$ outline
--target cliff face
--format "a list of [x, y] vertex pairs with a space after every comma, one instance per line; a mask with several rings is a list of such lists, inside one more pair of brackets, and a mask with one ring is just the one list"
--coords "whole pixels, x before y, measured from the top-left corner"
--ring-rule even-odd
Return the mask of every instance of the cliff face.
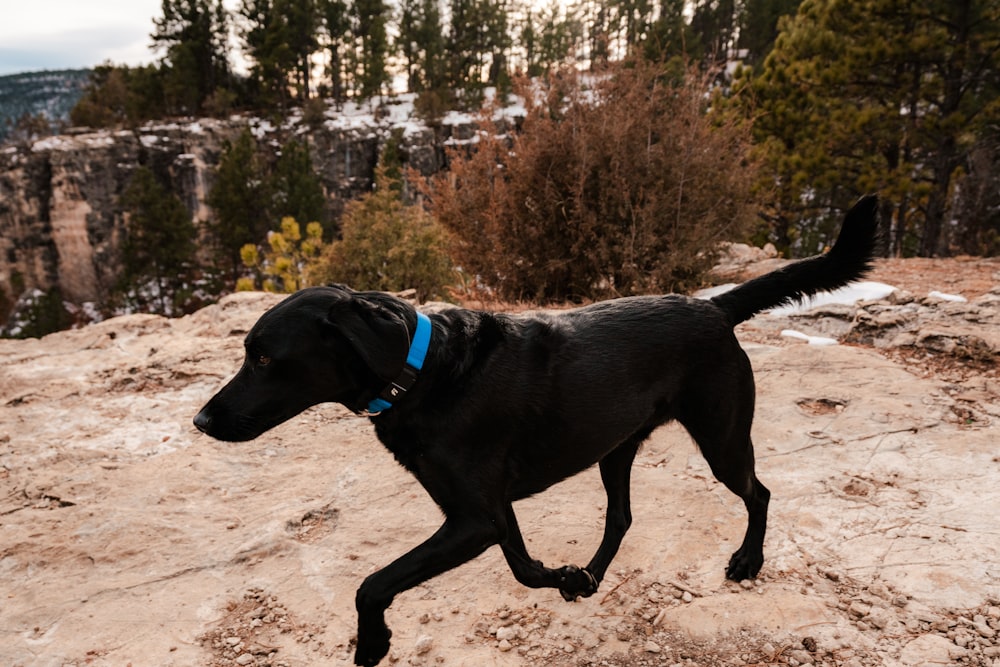
[[310, 127], [294, 117], [281, 127], [257, 119], [203, 120], [148, 125], [135, 131], [78, 132], [0, 149], [0, 327], [13, 304], [25, 294], [59, 290], [65, 302], [103, 304], [115, 282], [120, 266], [120, 249], [126, 223], [119, 200], [137, 166], [144, 165], [166, 179], [190, 211], [193, 220], [204, 229], [213, 213], [205, 203], [225, 140], [234, 140], [245, 126], [251, 127], [261, 147], [275, 151], [292, 136], [309, 141], [314, 167], [322, 180], [335, 217], [345, 202], [370, 189], [380, 148], [394, 133], [401, 138], [400, 151], [405, 162], [428, 175], [443, 166], [445, 143], [471, 137], [471, 119], [455, 116], [436, 131], [409, 119], [409, 108], [400, 105], [377, 117], [362, 110], [328, 111], [324, 122]]

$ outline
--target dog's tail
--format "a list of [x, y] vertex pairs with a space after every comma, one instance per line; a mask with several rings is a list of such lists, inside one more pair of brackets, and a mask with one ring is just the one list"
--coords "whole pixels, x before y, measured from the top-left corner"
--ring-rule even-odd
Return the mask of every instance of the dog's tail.
[[862, 277], [871, 267], [877, 244], [877, 216], [878, 198], [871, 194], [859, 200], [847, 214], [836, 242], [829, 252], [792, 263], [780, 269], [746, 282], [727, 292], [712, 298], [713, 302], [724, 311], [733, 326], [749, 319], [761, 311], [785, 305], [820, 292], [837, 289]]

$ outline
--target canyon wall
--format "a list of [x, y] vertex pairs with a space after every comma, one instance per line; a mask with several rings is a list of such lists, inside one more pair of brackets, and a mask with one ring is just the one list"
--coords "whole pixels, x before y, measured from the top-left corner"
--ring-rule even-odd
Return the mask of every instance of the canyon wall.
[[453, 113], [434, 129], [414, 119], [411, 106], [399, 101], [371, 111], [363, 109], [328, 110], [321, 122], [305, 123], [296, 115], [280, 125], [264, 120], [237, 116], [227, 120], [204, 119], [150, 124], [132, 131], [76, 131], [26, 144], [0, 147], [0, 323], [19, 298], [32, 293], [59, 291], [63, 299], [72, 304], [103, 304], [120, 270], [120, 249], [126, 222], [119, 200], [139, 164], [150, 168], [171, 185], [202, 230], [213, 216], [206, 200], [225, 141], [234, 140], [245, 127], [250, 127], [261, 147], [276, 151], [292, 137], [309, 142], [314, 168], [322, 181], [335, 219], [345, 202], [370, 189], [377, 160], [384, 142], [396, 136], [404, 162], [427, 175], [442, 167], [447, 143], [468, 140], [475, 134], [472, 118]]

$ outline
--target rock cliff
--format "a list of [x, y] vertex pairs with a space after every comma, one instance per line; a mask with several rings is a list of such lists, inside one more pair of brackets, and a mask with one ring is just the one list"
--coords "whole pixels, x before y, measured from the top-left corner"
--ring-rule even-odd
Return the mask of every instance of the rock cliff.
[[166, 179], [190, 211], [193, 220], [203, 228], [213, 215], [205, 200], [225, 141], [233, 139], [249, 125], [261, 146], [275, 151], [292, 136], [309, 142], [315, 170], [319, 173], [335, 216], [345, 202], [370, 188], [380, 148], [392, 135], [399, 137], [402, 160], [427, 175], [443, 165], [446, 144], [470, 139], [474, 131], [471, 117], [452, 113], [435, 129], [413, 119], [412, 107], [404, 97], [373, 110], [354, 108], [328, 109], [322, 122], [308, 124], [295, 115], [279, 126], [266, 120], [238, 117], [225, 120], [205, 119], [149, 124], [133, 131], [76, 131], [30, 143], [0, 148], [0, 328], [18, 298], [35, 293], [59, 293], [69, 304], [104, 303], [118, 273], [125, 220], [119, 200], [135, 169], [143, 164]]

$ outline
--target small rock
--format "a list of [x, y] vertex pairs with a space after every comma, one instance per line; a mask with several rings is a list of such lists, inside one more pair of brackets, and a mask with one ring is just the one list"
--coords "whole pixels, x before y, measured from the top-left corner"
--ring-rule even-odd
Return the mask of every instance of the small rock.
[[422, 655], [425, 654], [431, 650], [433, 643], [433, 638], [428, 635], [422, 635], [418, 637], [415, 646], [415, 650], [418, 655]]
[[693, 597], [691, 593], [687, 591], [684, 591], [681, 599], [686, 603], [689, 603], [693, 601]]
[[852, 616], [859, 619], [871, 614], [872, 607], [869, 605], [859, 601], [853, 601], [848, 608], [848, 613]]
[[501, 639], [498, 644], [498, 649], [503, 652], [507, 652], [511, 650], [512, 644], [506, 639]]
[[985, 621], [981, 622], [974, 622], [974, 627], [977, 632], [983, 637], [987, 639], [991, 639], [997, 635], [996, 631], [989, 626]]
[[801, 665], [812, 665], [814, 660], [811, 654], [804, 650], [798, 649], [794, 649], [787, 652], [788, 657], [793, 659]]
[[248, 665], [254, 661], [253, 656], [249, 653], [243, 653], [235, 660], [238, 665], [244, 666]]
[[646, 642], [644, 646], [644, 650], [649, 653], [657, 654], [662, 651], [661, 647], [654, 641], [651, 640]]
[[866, 620], [874, 627], [880, 629], [884, 629], [889, 625], [892, 620], [892, 616], [886, 610], [879, 608], [873, 608], [870, 614]]
[[496, 637], [498, 641], [509, 641], [516, 638], [517, 634], [513, 626], [509, 626], [503, 627], [497, 629], [496, 633]]

